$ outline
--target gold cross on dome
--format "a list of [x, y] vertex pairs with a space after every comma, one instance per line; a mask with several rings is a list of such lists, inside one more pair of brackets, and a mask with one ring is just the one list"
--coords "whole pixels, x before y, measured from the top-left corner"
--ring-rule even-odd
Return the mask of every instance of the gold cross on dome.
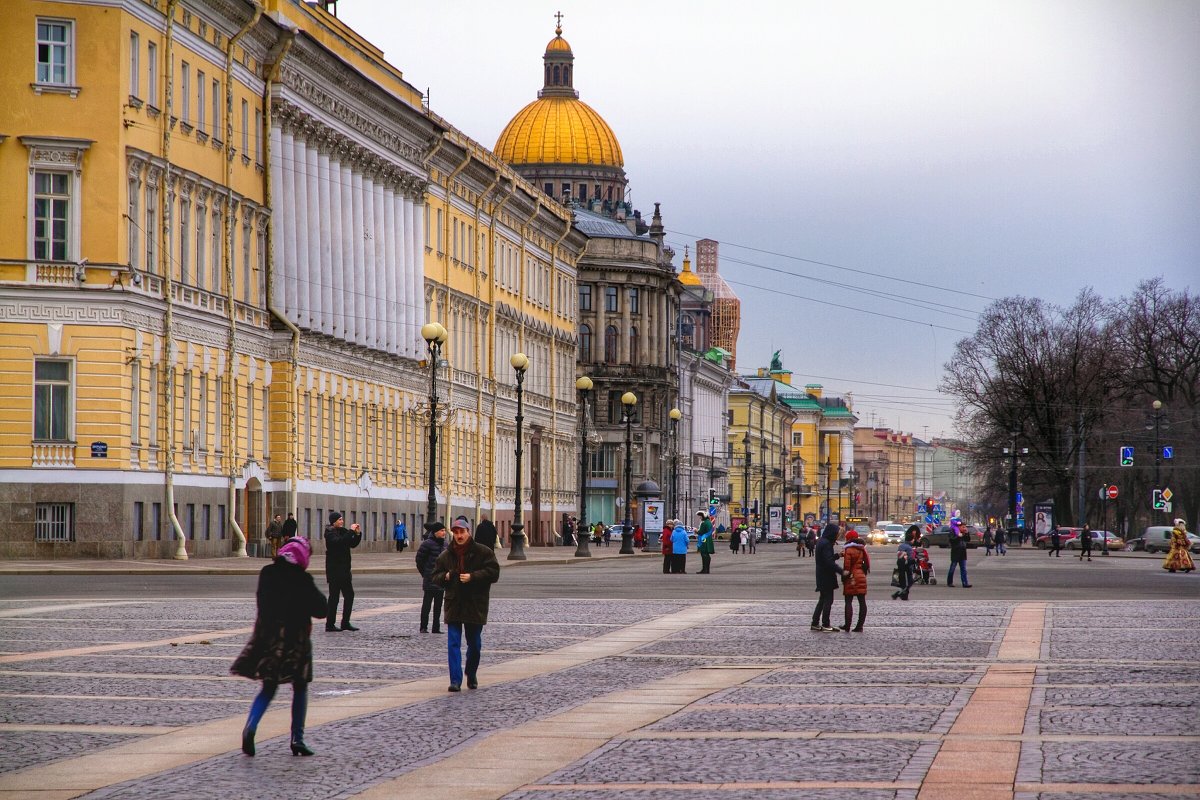
[[563, 15], [560, 10], [554, 15], [556, 19], [556, 33], [561, 36], [561, 22]]

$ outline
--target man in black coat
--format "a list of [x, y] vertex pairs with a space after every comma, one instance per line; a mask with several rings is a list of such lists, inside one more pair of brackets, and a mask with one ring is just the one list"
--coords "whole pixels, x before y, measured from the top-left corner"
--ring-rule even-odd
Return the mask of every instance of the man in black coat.
[[493, 550], [473, 540], [468, 521], [463, 517], [457, 517], [452, 524], [452, 542], [436, 561], [433, 574], [434, 581], [445, 588], [448, 655], [450, 678], [449, 692], [460, 692], [464, 671], [462, 661], [461, 645], [465, 629], [467, 644], [465, 672], [468, 689], [478, 688], [477, 670], [480, 662], [482, 645], [482, 628], [486, 624], [490, 602], [490, 585], [499, 579], [500, 567]]
[[282, 525], [282, 529], [283, 541], [286, 541], [296, 536], [298, 531], [298, 524], [294, 517], [293, 513], [289, 512]]
[[474, 538], [476, 542], [495, 550], [497, 543], [497, 530], [494, 524], [484, 515], [476, 528]]
[[335, 510], [329, 513], [329, 525], [324, 532], [326, 551], [325, 571], [329, 587], [329, 603], [325, 631], [334, 632], [340, 629], [334, 625], [340, 596], [345, 596], [340, 631], [357, 631], [350, 621], [354, 597], [354, 590], [352, 585], [351, 550], [359, 545], [362, 537], [360, 527], [356, 522], [350, 529], [345, 529], [343, 515]]
[[432, 609], [432, 633], [440, 633], [444, 589], [433, 580], [434, 565], [446, 546], [445, 540], [446, 534], [445, 524], [437, 521], [432, 527], [430, 534], [420, 545], [415, 556], [415, 564], [422, 577], [423, 597], [420, 615], [420, 632], [425, 633], [429, 632], [429, 617]]
[[832, 522], [825, 526], [822, 535], [815, 545], [816, 590], [820, 595], [813, 613], [811, 627], [812, 631], [834, 632], [840, 630], [829, 623], [834, 591], [839, 587], [838, 577], [843, 571], [837, 560], [841, 555], [834, 552], [834, 544], [839, 533], [839, 526]]

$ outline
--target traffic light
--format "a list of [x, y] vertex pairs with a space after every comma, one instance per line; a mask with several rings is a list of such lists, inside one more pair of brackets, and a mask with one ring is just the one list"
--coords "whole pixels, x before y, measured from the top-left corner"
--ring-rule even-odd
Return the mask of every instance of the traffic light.
[[1152, 496], [1152, 508], [1158, 510], [1162, 510], [1166, 508], [1166, 501], [1162, 496], [1162, 491], [1159, 489], [1153, 489]]
[[717, 504], [717, 492], [715, 488], [709, 488], [708, 493], [708, 502], [709, 506]]
[[932, 514], [934, 510], [935, 503], [932, 497], [926, 499], [925, 504], [925, 509], [928, 514]]

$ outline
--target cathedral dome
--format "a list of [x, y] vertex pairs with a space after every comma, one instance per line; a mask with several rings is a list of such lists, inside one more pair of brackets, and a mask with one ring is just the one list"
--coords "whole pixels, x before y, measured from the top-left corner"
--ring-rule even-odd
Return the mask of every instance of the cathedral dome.
[[544, 53], [544, 83], [537, 99], [518, 112], [499, 135], [494, 151], [501, 159], [515, 166], [558, 164], [623, 169], [623, 157], [619, 143], [611, 128], [595, 110], [580, 100], [573, 86], [574, 55], [569, 44], [562, 36], [561, 19], [559, 14], [559, 24]]
[[494, 151], [502, 160], [515, 165], [552, 163], [623, 167], [623, 157], [619, 143], [611, 128], [595, 110], [576, 97], [544, 96], [532, 102], [515, 115], [499, 136]]

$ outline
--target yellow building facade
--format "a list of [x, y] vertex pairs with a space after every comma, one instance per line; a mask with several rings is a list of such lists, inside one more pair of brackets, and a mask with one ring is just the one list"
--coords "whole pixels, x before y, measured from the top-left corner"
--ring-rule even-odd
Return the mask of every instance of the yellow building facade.
[[0, 555], [211, 556], [256, 550], [270, 515], [294, 513], [301, 533], [318, 539], [331, 509], [362, 525], [369, 547], [388, 547], [396, 521], [416, 532], [425, 519], [429, 371], [421, 324], [436, 318], [451, 332], [440, 369], [452, 413], [439, 419], [438, 514], [511, 515], [513, 496], [504, 420], [512, 417], [510, 349], [530, 351], [529, 398], [546, 457], [533, 463], [546, 512], [572, 507], [574, 476], [565, 446], [573, 439], [574, 265], [582, 246], [565, 215], [490, 153], [423, 108], [420, 95], [374, 46], [318, 6], [289, 1], [117, 0], [107, 3], [17, 1], [0, 18], [0, 34], [13, 45], [0, 54], [0, 181], [0, 210], [10, 222], [0, 233], [0, 511], [10, 523], [0, 540]]

